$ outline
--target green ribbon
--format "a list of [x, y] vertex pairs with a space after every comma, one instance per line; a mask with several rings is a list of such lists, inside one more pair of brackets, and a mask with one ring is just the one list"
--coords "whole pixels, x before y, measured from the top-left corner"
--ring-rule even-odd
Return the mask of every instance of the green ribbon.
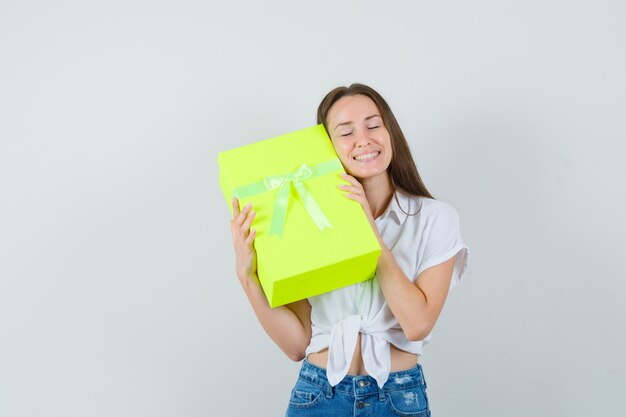
[[324, 214], [312, 195], [306, 188], [303, 182], [310, 179], [342, 169], [341, 163], [337, 158], [330, 161], [312, 166], [304, 164], [294, 171], [286, 174], [270, 176], [265, 177], [262, 181], [235, 188], [234, 194], [239, 198], [243, 198], [269, 191], [277, 189], [269, 234], [270, 236], [275, 235], [282, 237], [289, 201], [291, 185], [295, 188], [304, 207], [321, 232], [327, 227], [332, 227], [331, 223]]

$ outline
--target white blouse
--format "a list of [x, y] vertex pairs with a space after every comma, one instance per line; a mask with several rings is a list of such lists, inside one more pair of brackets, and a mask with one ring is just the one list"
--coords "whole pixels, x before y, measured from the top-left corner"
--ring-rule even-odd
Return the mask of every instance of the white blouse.
[[[362, 333], [361, 347], [365, 371], [375, 378], [380, 388], [384, 385], [390, 372], [390, 343], [402, 350], [421, 355], [423, 345], [430, 341], [430, 334], [421, 341], [409, 341], [387, 304], [377, 279], [373, 279], [309, 298], [311, 306], [312, 337], [305, 356], [329, 347], [327, 377], [332, 386], [337, 385], [347, 374], [355, 350], [358, 333]], [[460, 281], [467, 271], [469, 263], [469, 250], [462, 240], [457, 212], [450, 204], [429, 198], [409, 196], [396, 192], [387, 209], [375, 222], [384, 242], [407, 277], [414, 283], [421, 272], [456, 256], [450, 290]]]

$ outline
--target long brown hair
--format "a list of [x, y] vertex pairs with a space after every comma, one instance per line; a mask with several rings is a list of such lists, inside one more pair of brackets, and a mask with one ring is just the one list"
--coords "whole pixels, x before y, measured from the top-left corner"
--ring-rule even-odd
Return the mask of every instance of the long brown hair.
[[392, 158], [388, 170], [393, 185], [410, 195], [434, 198], [427, 189], [420, 176], [403, 133], [389, 106], [380, 94], [370, 87], [363, 84], [353, 83], [349, 87], [341, 86], [334, 89], [327, 94], [319, 105], [317, 113], [317, 124], [323, 123], [328, 133], [327, 118], [328, 112], [334, 103], [344, 96], [364, 95], [373, 100], [381, 114], [384, 124], [390, 135], [392, 151]]

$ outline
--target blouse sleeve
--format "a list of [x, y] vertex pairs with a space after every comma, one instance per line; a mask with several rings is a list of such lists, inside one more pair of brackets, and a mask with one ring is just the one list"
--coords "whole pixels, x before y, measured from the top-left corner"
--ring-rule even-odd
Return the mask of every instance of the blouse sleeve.
[[418, 258], [418, 265], [416, 277], [425, 270], [431, 267], [442, 263], [455, 256], [456, 257], [450, 289], [456, 286], [466, 274], [469, 266], [469, 249], [464, 243], [461, 235], [460, 228], [459, 216], [455, 209], [449, 204], [439, 201], [435, 209], [423, 224], [423, 228], [421, 236], [421, 242], [418, 250], [422, 253]]

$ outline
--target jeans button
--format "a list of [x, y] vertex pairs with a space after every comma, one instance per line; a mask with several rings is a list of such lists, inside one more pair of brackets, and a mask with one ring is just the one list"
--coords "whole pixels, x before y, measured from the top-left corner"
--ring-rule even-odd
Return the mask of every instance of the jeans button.
[[364, 387], [368, 385], [366, 381], [362, 380], [361, 379], [358, 383], [359, 387], [363, 388]]
[[357, 402], [356, 406], [358, 409], [362, 409], [369, 404], [366, 403], [361, 401], [360, 401], [358, 402]]

